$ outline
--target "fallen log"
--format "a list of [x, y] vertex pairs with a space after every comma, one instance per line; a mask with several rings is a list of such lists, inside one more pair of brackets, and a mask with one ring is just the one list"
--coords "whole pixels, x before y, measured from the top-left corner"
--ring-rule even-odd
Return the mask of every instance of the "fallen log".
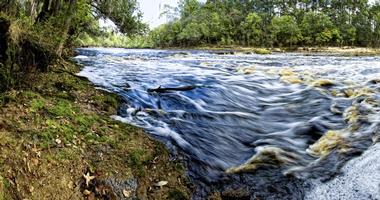
[[162, 93], [172, 91], [188, 91], [192, 90], [196, 88], [196, 86], [183, 86], [171, 88], [170, 87], [166, 88], [164, 88], [160, 86], [158, 88], [152, 89], [147, 89], [147, 92], [153, 92]]

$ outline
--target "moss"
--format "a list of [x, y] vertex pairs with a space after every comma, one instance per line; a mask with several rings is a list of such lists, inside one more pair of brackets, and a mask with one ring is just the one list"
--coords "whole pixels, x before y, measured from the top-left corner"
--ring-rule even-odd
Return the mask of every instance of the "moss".
[[189, 199], [182, 191], [175, 189], [174, 190], [170, 190], [169, 192], [168, 199], [171, 200], [184, 200]]
[[48, 112], [55, 116], [56, 117], [67, 117], [72, 118], [76, 112], [77, 110], [70, 102], [66, 100], [60, 99], [54, 106], [48, 109]]
[[119, 102], [120, 100], [118, 96], [114, 94], [109, 94], [107, 95], [101, 95], [93, 97], [92, 100], [93, 100], [95, 105], [100, 106], [104, 109], [107, 110], [115, 109], [119, 106]]
[[144, 157], [146, 157], [146, 153], [142, 150], [141, 149], [137, 149], [132, 151], [129, 156], [129, 166], [130, 166], [136, 171], [139, 176], [143, 176], [145, 172], [143, 166], [144, 166], [144, 162], [145, 162], [148, 160]]
[[[189, 197], [189, 192], [183, 170], [183, 166], [177, 162], [169, 161], [169, 155], [164, 145], [157, 143], [145, 135], [141, 129], [113, 120], [109, 116], [115, 114], [118, 103], [118, 97], [95, 89], [88, 83], [68, 73], [60, 73], [50, 72], [37, 74], [36, 79], [27, 90], [12, 90], [3, 94], [3, 99], [9, 99], [0, 109], [4, 115], [0, 116], [0, 145], [2, 152], [0, 158], [0, 174], [5, 174], [11, 178], [6, 180], [18, 181], [16, 186], [0, 188], [0, 198], [4, 188], [5, 199], [12, 199], [14, 194], [19, 199], [48, 199], [54, 196], [60, 199], [83, 199], [83, 190], [81, 186], [75, 188], [74, 183], [82, 183], [83, 174], [90, 169], [92, 174], [96, 173], [96, 180], [93, 184], [116, 179], [127, 180], [138, 177], [139, 186], [136, 192], [139, 199], [167, 199], [171, 190], [177, 190]], [[161, 188], [153, 193], [147, 192], [156, 180], [164, 180], [166, 179], [174, 186]], [[72, 65], [66, 65], [65, 69], [74, 73], [78, 68]], [[112, 185], [107, 187], [114, 189]]]
[[33, 99], [30, 103], [30, 107], [31, 111], [35, 112], [36, 111], [43, 109], [45, 107], [45, 103], [44, 99], [36, 98], [38, 99]]

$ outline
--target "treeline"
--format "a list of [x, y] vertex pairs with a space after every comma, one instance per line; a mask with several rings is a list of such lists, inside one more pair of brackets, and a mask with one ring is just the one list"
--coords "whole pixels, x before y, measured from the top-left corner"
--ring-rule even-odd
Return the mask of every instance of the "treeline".
[[181, 0], [179, 7], [169, 10], [172, 21], [157, 28], [150, 33], [150, 39], [158, 46], [164, 47], [173, 46], [223, 45], [238, 45], [271, 47], [317, 46], [365, 46], [380, 47], [380, 3], [371, 4], [366, 0], [208, 0], [204, 3], [194, 0]]
[[0, 0], [0, 92], [18, 84], [29, 81], [28, 79], [34, 72], [47, 71], [52, 62], [69, 55], [75, 45], [76, 40], [82, 33], [91, 33], [95, 34], [99, 31], [98, 22], [98, 18], [107, 18], [112, 19], [120, 31], [128, 35], [140, 34], [146, 30], [146, 25], [141, 22], [141, 14], [138, 9], [138, 4], [136, 0]]

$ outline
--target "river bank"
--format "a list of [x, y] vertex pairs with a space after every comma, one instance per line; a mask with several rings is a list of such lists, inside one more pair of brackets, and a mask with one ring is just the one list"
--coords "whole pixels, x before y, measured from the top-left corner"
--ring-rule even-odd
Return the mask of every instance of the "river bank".
[[371, 56], [380, 55], [380, 49], [376, 48], [358, 47], [304, 47], [282, 48], [265, 48], [255, 47], [233, 46], [202, 46], [198, 47], [194, 47], [193, 49], [202, 50], [212, 50], [227, 51], [245, 53], [266, 54], [270, 54], [274, 52], [277, 53], [283, 53], [287, 52], [298, 53], [306, 54], [306, 55], [319, 53], [324, 54], [328, 54], [344, 56]]
[[1, 151], [0, 160], [0, 199], [136, 199], [188, 199], [190, 195], [190, 189], [182, 164], [178, 161], [171, 161], [169, 153], [163, 145], [150, 138], [141, 129], [114, 120], [109, 117], [116, 114], [120, 99], [115, 95], [98, 90], [86, 79], [74, 75], [80, 70], [79, 66], [65, 62], [60, 62], [49, 67], [49, 72], [33, 74], [29, 86], [2, 93], [0, 97], [1, 108], [0, 123], [0, 147]]

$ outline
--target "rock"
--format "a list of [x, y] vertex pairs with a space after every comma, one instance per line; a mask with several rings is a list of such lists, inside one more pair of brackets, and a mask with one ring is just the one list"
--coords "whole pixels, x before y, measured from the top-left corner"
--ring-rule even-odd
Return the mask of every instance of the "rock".
[[87, 196], [91, 194], [91, 191], [90, 191], [86, 189], [83, 191], [83, 193], [86, 197]]
[[123, 192], [124, 197], [128, 198], [131, 197], [131, 191], [127, 189], [124, 189]]
[[258, 48], [260, 49], [255, 49], [254, 52], [256, 54], [265, 55], [273, 53], [269, 50], [267, 49]]
[[380, 79], [372, 79], [374, 80], [370, 80], [369, 83], [374, 84], [379, 84], [380, 83]]
[[275, 166], [277, 167], [284, 164], [287, 164], [291, 163], [295, 164], [299, 159], [297, 155], [293, 153], [289, 152], [277, 147], [265, 146], [261, 146], [263, 147], [258, 147], [255, 149], [257, 153], [253, 156], [247, 161], [243, 164], [239, 166], [230, 168], [225, 171], [229, 174], [240, 173], [255, 172], [259, 167], [264, 166]]
[[55, 139], [56, 144], [60, 145], [62, 142], [60, 139]]
[[346, 143], [342, 132], [340, 131], [329, 131], [324, 135], [315, 143], [309, 147], [306, 151], [311, 155], [320, 157], [328, 155], [332, 150], [336, 148], [341, 151], [342, 151], [349, 148], [348, 144]]
[[312, 84], [316, 87], [326, 87], [333, 86], [336, 84], [331, 80], [325, 79], [321, 79], [316, 81]]
[[222, 199], [230, 199], [241, 200], [250, 199], [250, 194], [248, 190], [244, 188], [245, 189], [242, 188], [238, 189], [232, 189], [225, 191], [222, 192]]
[[299, 84], [303, 83], [301, 79], [297, 76], [283, 76], [282, 78], [281, 76], [281, 80], [288, 83], [293, 84]]
[[127, 90], [131, 88], [130, 84], [126, 83], [125, 83], [123, 87], [124, 90]]
[[380, 144], [374, 144], [360, 156], [351, 160], [344, 165], [339, 174], [332, 179], [326, 182], [323, 182], [312, 180], [312, 184], [310, 190], [305, 193], [304, 200], [319, 200], [342, 199], [354, 200], [355, 199], [380, 199], [380, 164], [379, 160], [380, 154]]
[[168, 184], [168, 181], [160, 181], [156, 183], [153, 185], [157, 187], [162, 187]]
[[242, 67], [244, 68], [239, 68], [236, 70], [240, 73], [247, 74], [251, 74], [255, 71], [255, 67]]
[[296, 75], [295, 72], [290, 69], [282, 69], [279, 73], [280, 76], [295, 76]]

